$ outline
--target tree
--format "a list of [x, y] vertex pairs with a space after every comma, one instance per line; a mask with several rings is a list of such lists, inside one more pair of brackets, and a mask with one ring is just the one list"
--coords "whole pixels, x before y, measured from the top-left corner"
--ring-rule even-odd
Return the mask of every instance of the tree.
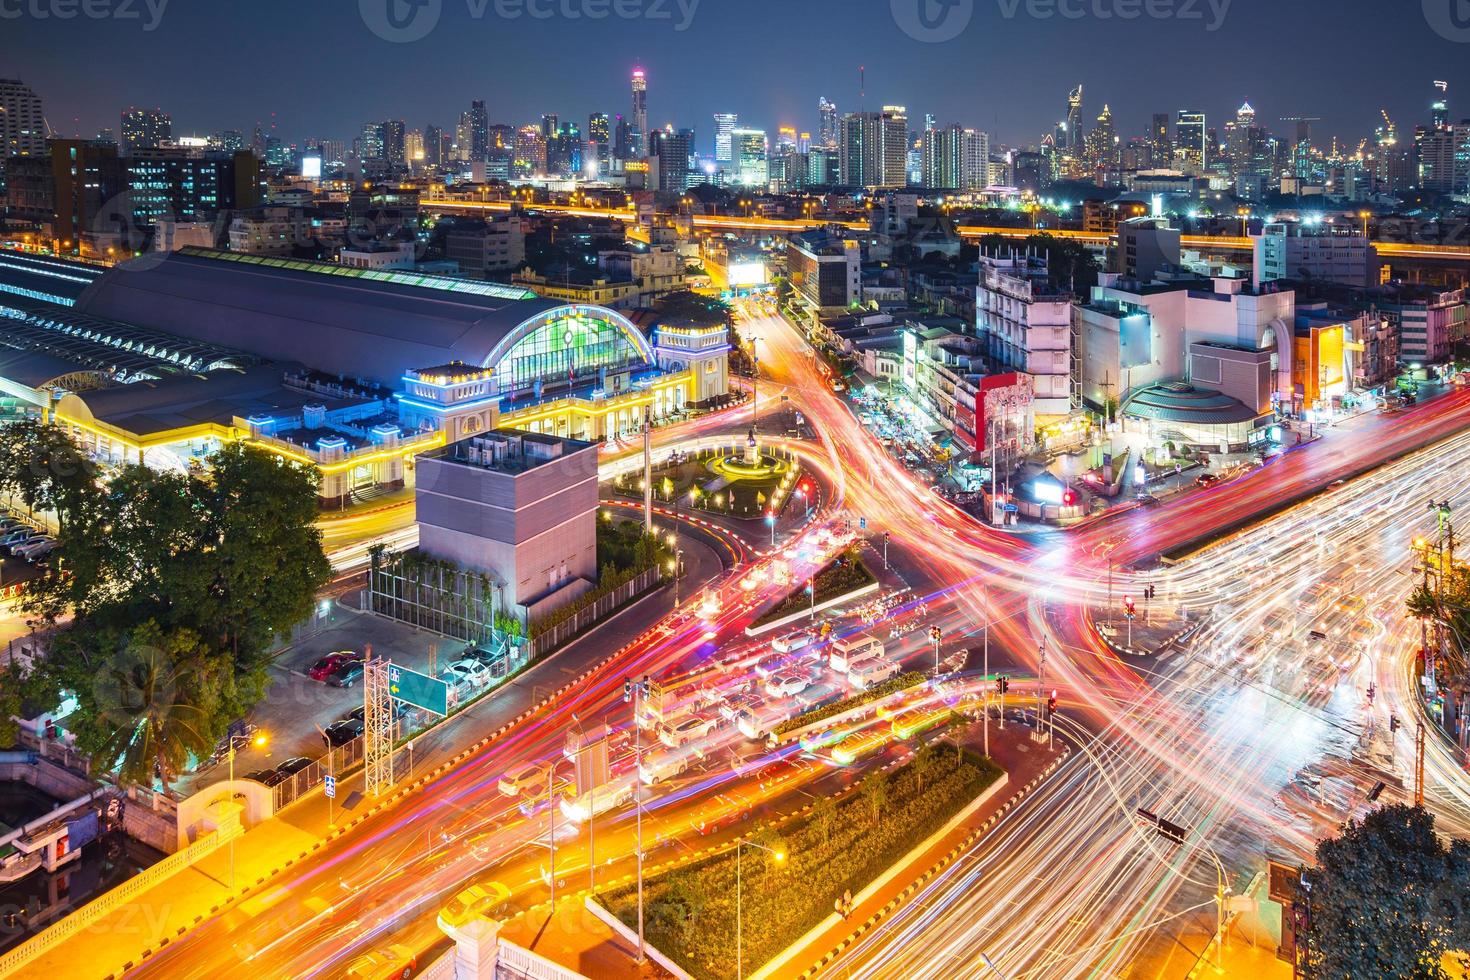
[[56, 515], [59, 529], [64, 534], [71, 519], [98, 496], [98, 467], [64, 430], [29, 417], [0, 428], [0, 489], [19, 497], [30, 510], [50, 511]]
[[860, 793], [868, 805], [871, 812], [870, 821], [876, 824], [880, 818], [881, 812], [889, 798], [889, 788], [886, 774], [879, 772], [874, 772], [865, 778], [861, 784]]
[[830, 843], [831, 833], [837, 823], [838, 816], [835, 800], [829, 796], [822, 796], [815, 801], [812, 807], [811, 821], [813, 825], [821, 836], [824, 846]]
[[1421, 807], [1396, 804], [1377, 808], [1359, 822], [1349, 820], [1338, 837], [1319, 842], [1316, 852], [1317, 866], [1307, 871], [1311, 926], [1305, 937], [1304, 971], [1309, 978], [1393, 977], [1432, 980], [1448, 976], [1441, 962], [1450, 951], [1470, 949], [1470, 842], [1457, 840], [1447, 847], [1434, 832], [1434, 817]]
[[151, 620], [139, 627], [114, 657], [102, 665], [91, 685], [80, 685], [77, 694], [83, 710], [79, 723], [88, 727], [103, 725], [107, 731], [99, 738], [86, 738], [87, 732], [78, 733], [85, 741], [97, 743], [97, 757], [116, 761], [116, 770], [121, 781], [146, 784], [156, 775], [167, 793], [172, 775], [184, 770], [192, 757], [203, 757], [219, 737], [210, 730], [210, 703], [217, 692], [215, 672], [228, 670], [228, 664], [211, 663], [197, 635], [184, 629], [166, 633]]
[[[34, 492], [53, 500], [66, 530], [66, 574], [35, 579], [22, 598], [22, 609], [59, 628], [51, 652], [34, 670], [37, 695], [56, 703], [69, 694], [103, 714], [77, 713], [78, 744], [105, 765], [121, 758], [125, 778], [148, 778], [152, 767], [137, 760], [150, 754], [166, 765], [183, 766], [182, 750], [213, 741], [266, 694], [271, 639], [311, 615], [317, 591], [332, 575], [316, 526], [316, 480], [308, 468], [256, 448], [232, 445], [219, 450], [206, 473], [159, 472], [142, 465], [126, 465], [106, 483], [47, 477]], [[108, 667], [110, 651], [135, 649], [140, 623], [155, 631], [144, 645], [179, 652], [174, 668], [117, 673], [115, 677], [165, 677], [181, 701], [156, 715], [152, 726], [107, 725], [107, 696], [86, 696]], [[161, 725], [188, 729], [161, 746], [151, 744]], [[70, 451], [46, 437], [58, 459]], [[113, 727], [121, 727], [122, 745], [112, 739]]]

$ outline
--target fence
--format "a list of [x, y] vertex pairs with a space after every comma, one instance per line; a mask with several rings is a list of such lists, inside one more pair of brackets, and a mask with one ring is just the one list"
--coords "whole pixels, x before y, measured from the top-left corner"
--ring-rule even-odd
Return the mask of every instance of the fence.
[[0, 976], [8, 976], [113, 911], [205, 857], [241, 834], [238, 821], [220, 832], [211, 833], [185, 848], [165, 858], [72, 913], [29, 940], [0, 956]]
[[554, 650], [597, 622], [609, 615], [615, 610], [658, 583], [661, 572], [655, 567], [650, 567], [623, 585], [590, 603], [581, 609], [530, 639], [528, 658], [534, 660]]
[[530, 950], [500, 937], [497, 946], [495, 978], [512, 978], [518, 980], [587, 980], [583, 975], [560, 965]]
[[320, 784], [329, 772], [340, 775], [362, 762], [365, 749], [365, 739], [360, 736], [343, 745], [328, 749], [328, 753], [273, 787], [274, 799], [274, 813], [279, 811]]
[[492, 631], [497, 604], [493, 601], [496, 587], [488, 577], [435, 561], [428, 561], [409, 555], [375, 555], [371, 557], [369, 577], [372, 611], [416, 627], [477, 644], [484, 642]]

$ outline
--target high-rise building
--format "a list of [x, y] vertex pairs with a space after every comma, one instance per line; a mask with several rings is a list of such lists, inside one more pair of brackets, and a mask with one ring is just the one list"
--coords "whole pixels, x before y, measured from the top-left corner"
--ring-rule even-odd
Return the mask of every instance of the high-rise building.
[[468, 146], [468, 159], [477, 162], [485, 160], [488, 148], [488, 117], [485, 100], [473, 100], [468, 115], [468, 141], [461, 139], [461, 146]]
[[522, 177], [540, 174], [546, 172], [547, 152], [547, 145], [539, 127], [532, 125], [521, 127], [516, 133], [514, 151], [513, 176]]
[[715, 123], [714, 157], [716, 164], [728, 166], [732, 159], [732, 145], [731, 134], [738, 126], [738, 114], [732, 113], [717, 113], [714, 115]]
[[694, 152], [694, 132], [688, 129], [675, 130], [669, 129], [656, 130], [650, 135], [649, 156], [658, 159], [658, 190], [682, 194], [690, 185], [691, 160]]
[[427, 165], [427, 157], [424, 133], [418, 130], [406, 132], [404, 153], [406, 162], [416, 170]]
[[1165, 113], [1155, 113], [1152, 117], [1150, 132], [1149, 145], [1151, 158], [1150, 162], [1153, 167], [1168, 167], [1172, 161], [1172, 147], [1169, 130], [1169, 115]]
[[906, 108], [898, 106], [885, 106], [880, 112], [850, 113], [842, 118], [840, 156], [841, 179], [844, 184], [856, 187], [902, 187], [907, 181], [908, 132]]
[[778, 132], [774, 147], [774, 152], [783, 155], [789, 152], [793, 152], [797, 149], [798, 137], [795, 127], [778, 127]]
[[513, 175], [517, 135], [514, 128], [505, 124], [492, 124], [487, 131], [486, 177], [507, 180]]
[[235, 128], [220, 131], [210, 138], [210, 148], [230, 152], [234, 152], [245, 148], [245, 141], [243, 133]]
[[644, 156], [647, 151], [648, 122], [647, 115], [647, 81], [645, 71], [641, 67], [634, 69], [631, 80], [632, 100], [632, 109], [629, 122], [630, 130], [631, 151], [634, 156]]
[[614, 127], [613, 152], [614, 159], [625, 162], [634, 159], [635, 155], [634, 151], [632, 127], [623, 115], [619, 114], [615, 117]]
[[1116, 163], [1117, 155], [1117, 141], [1110, 106], [1105, 103], [1092, 132], [1086, 134], [1086, 156], [1089, 167], [1095, 171], [1108, 169]]
[[735, 182], [743, 186], [765, 189], [770, 180], [767, 136], [764, 130], [737, 128], [731, 133], [733, 162], [735, 171]]
[[928, 129], [921, 137], [921, 183], [924, 187], [940, 190], [971, 191], [982, 190], [989, 182], [989, 134], [955, 125], [939, 129]]
[[1438, 130], [1448, 129], [1449, 125], [1449, 109], [1447, 95], [1447, 89], [1448, 83], [1444, 81], [1435, 81], [1434, 84], [1437, 94], [1431, 106], [1433, 127]]
[[359, 160], [366, 161], [376, 161], [385, 160], [385, 150], [382, 123], [366, 123], [363, 127], [358, 140], [357, 153]]
[[1176, 114], [1174, 148], [1175, 163], [1182, 169], [1191, 170], [1197, 173], [1202, 171], [1207, 161], [1206, 140], [1206, 122], [1204, 113], [1187, 110], [1179, 110]]
[[121, 148], [124, 153], [130, 153], [136, 149], [157, 148], [172, 138], [172, 128], [170, 115], [157, 108], [142, 108], [130, 107], [122, 112], [120, 129], [121, 137]]
[[837, 149], [839, 145], [840, 131], [840, 122], [836, 105], [824, 97], [819, 99], [819, 112], [818, 145], [827, 149]]
[[424, 128], [423, 140], [424, 164], [430, 167], [440, 167], [444, 164], [443, 151], [443, 133], [439, 126], [429, 125]]
[[554, 113], [550, 114], [543, 114], [541, 118], [541, 133], [544, 138], [550, 139], [556, 135], [558, 130], [559, 120], [558, 116]]
[[543, 116], [542, 133], [546, 148], [546, 173], [561, 176], [578, 176], [582, 171], [582, 141], [579, 127], [573, 123], [558, 123], [555, 115]]
[[16, 79], [0, 79], [0, 168], [6, 156], [40, 156], [46, 152], [46, 129], [41, 98], [28, 86]]
[[1081, 121], [1081, 117], [1083, 97], [1083, 86], [1080, 84], [1068, 94], [1067, 101], [1066, 131], [1067, 142], [1064, 148], [1067, 154], [1075, 159], [1081, 156], [1083, 148], [1083, 131]]
[[401, 169], [405, 167], [407, 159], [406, 128], [403, 120], [388, 120], [381, 123], [382, 157], [392, 169]]

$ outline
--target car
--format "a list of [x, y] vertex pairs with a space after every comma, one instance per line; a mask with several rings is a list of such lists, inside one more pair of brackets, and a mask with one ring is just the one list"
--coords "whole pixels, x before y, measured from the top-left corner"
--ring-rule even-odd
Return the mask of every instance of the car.
[[1195, 484], [1200, 487], [1208, 487], [1213, 485], [1220, 479], [1215, 474], [1209, 473], [1204, 473], [1195, 478]]
[[12, 556], [24, 559], [29, 562], [33, 562], [45, 556], [57, 547], [57, 541], [49, 535], [38, 535], [27, 539], [11, 549]]
[[362, 676], [364, 671], [363, 664], [359, 661], [344, 661], [333, 671], [328, 675], [327, 682], [333, 686], [343, 688], [351, 688]]
[[479, 916], [490, 916], [504, 907], [511, 895], [510, 889], [498, 881], [490, 881], [472, 885], [458, 893], [438, 914], [441, 927], [456, 928], [464, 925]]
[[268, 787], [273, 787], [288, 778], [276, 770], [256, 770], [245, 774], [239, 778], [252, 780], [263, 784]]
[[468, 685], [477, 686], [488, 684], [491, 679], [491, 674], [489, 668], [479, 661], [471, 659], [462, 659], [444, 668], [441, 675], [449, 683], [455, 685]]
[[8, 554], [12, 551], [14, 547], [22, 543], [36, 533], [35, 529], [25, 525], [19, 525], [6, 533], [0, 540], [0, 550]]
[[346, 663], [354, 661], [360, 661], [360, 656], [352, 651], [336, 651], [319, 659], [310, 666], [307, 672], [311, 679], [319, 681], [326, 681], [336, 671]]
[[401, 944], [391, 944], [357, 958], [349, 967], [345, 975], [350, 980], [385, 980], [389, 978], [411, 978], [417, 970], [417, 956], [411, 948]]
[[545, 766], [531, 763], [505, 773], [499, 781], [498, 788], [503, 795], [510, 797], [538, 795], [544, 785], [547, 770]]
[[293, 757], [276, 766], [275, 772], [281, 776], [282, 780], [289, 778], [308, 768], [313, 764], [313, 760], [305, 757]]
[[810, 682], [808, 675], [788, 673], [789, 674], [775, 674], [766, 681], [766, 688], [769, 695], [775, 698], [783, 698], [792, 696], [806, 688]]
[[696, 714], [687, 717], [670, 726], [663, 728], [659, 734], [660, 742], [671, 748], [678, 748], [690, 742], [708, 735], [715, 729], [717, 722], [715, 718]]
[[340, 747], [349, 743], [363, 734], [365, 725], [361, 719], [344, 718], [335, 722], [324, 730], [324, 739], [330, 747]]
[[747, 691], [734, 693], [720, 703], [718, 708], [719, 712], [724, 719], [733, 723], [743, 710], [758, 710], [765, 704], [765, 698], [757, 693]]

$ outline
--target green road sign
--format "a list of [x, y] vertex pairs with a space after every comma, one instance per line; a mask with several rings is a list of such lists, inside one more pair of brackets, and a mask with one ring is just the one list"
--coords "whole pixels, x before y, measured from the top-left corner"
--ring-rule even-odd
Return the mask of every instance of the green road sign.
[[448, 715], [448, 688], [446, 682], [389, 662], [389, 691], [393, 698], [441, 715]]

